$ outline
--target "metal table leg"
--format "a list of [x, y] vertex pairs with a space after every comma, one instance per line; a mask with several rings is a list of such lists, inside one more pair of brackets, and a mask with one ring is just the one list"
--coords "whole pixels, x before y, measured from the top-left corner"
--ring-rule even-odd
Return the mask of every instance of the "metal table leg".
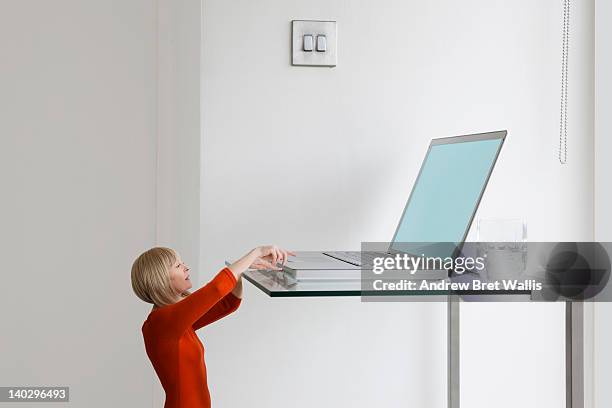
[[565, 333], [566, 347], [566, 408], [584, 408], [584, 306], [582, 302], [576, 302], [566, 301]]
[[[584, 307], [582, 302], [575, 302], [567, 301], [566, 306], [565, 326], [566, 358], [566, 408], [584, 408], [584, 317], [583, 313]], [[447, 408], [460, 408], [460, 297], [453, 295], [449, 295], [447, 305]]]
[[456, 295], [448, 295], [447, 310], [447, 408], [460, 408], [460, 297]]

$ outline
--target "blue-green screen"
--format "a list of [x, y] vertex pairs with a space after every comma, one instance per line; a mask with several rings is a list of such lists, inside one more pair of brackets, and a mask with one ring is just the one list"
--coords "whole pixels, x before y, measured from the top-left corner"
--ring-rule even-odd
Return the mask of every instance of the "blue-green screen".
[[399, 243], [438, 242], [460, 243], [463, 239], [485, 183], [491, 170], [502, 139], [494, 139], [435, 145], [431, 146], [398, 229], [392, 245], [392, 249], [406, 251], [406, 247]]

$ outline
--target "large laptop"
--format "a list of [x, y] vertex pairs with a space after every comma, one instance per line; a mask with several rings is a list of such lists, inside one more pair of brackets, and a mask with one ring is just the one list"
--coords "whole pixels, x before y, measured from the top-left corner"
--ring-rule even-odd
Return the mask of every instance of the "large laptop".
[[[393, 237], [385, 251], [374, 253], [366, 253], [358, 251], [299, 251], [286, 262], [285, 269], [294, 270], [343, 270], [366, 269], [372, 258], [383, 255], [402, 253], [422, 255], [423, 247], [417, 248], [413, 246], [420, 243], [434, 243], [429, 248], [435, 248], [435, 254], [425, 254], [429, 256], [453, 256], [439, 251], [459, 251], [467, 235], [506, 136], [507, 130], [493, 132], [432, 139]], [[444, 243], [452, 248], [436, 247], [435, 243]], [[447, 271], [439, 271], [442, 276]]]

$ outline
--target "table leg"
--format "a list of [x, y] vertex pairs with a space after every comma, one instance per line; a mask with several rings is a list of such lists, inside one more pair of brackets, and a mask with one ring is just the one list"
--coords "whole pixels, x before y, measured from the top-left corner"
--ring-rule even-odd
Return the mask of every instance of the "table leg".
[[[566, 343], [566, 408], [584, 408], [584, 330], [583, 303], [567, 301], [566, 306], [566, 317], [565, 321]], [[448, 408], [460, 408], [460, 301], [458, 296], [449, 295], [447, 305], [447, 394]]]
[[447, 318], [447, 408], [460, 408], [460, 297], [456, 295], [448, 295]]
[[578, 302], [566, 301], [565, 328], [566, 352], [566, 408], [584, 408], [584, 310], [584, 306], [582, 302]]

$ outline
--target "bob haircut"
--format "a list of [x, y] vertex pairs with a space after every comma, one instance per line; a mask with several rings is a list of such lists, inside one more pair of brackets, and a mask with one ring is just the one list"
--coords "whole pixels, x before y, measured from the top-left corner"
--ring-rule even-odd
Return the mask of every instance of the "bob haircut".
[[[158, 307], [162, 307], [176, 302], [177, 293], [172, 286], [170, 279], [170, 270], [177, 258], [176, 252], [170, 248], [160, 247], [154, 247], [141, 254], [134, 262], [131, 269], [131, 280], [133, 290], [138, 297], [145, 302], [153, 304]], [[191, 293], [187, 291], [179, 295], [184, 297]]]

